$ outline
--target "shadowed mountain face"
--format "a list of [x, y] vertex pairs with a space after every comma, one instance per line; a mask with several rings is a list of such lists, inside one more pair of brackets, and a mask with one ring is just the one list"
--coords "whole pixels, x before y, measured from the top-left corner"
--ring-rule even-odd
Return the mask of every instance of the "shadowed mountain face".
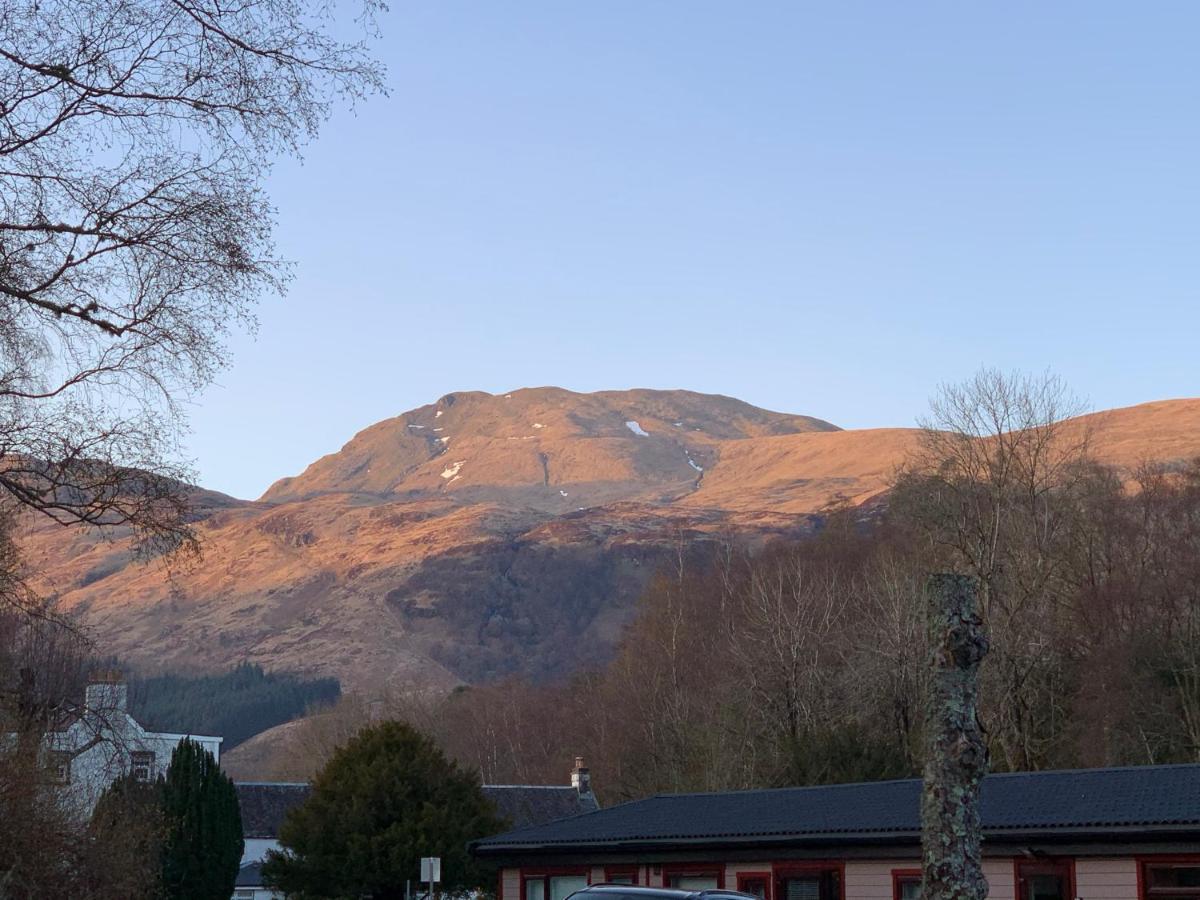
[[[172, 574], [132, 563], [124, 542], [35, 522], [24, 543], [33, 569], [46, 574], [42, 587], [83, 616], [107, 649], [146, 666], [211, 669], [246, 660], [274, 669], [336, 675], [348, 689], [370, 685], [447, 685], [517, 672], [553, 678], [606, 658], [647, 580], [672, 559], [717, 540], [757, 544], [810, 531], [814, 513], [835, 499], [861, 504], [884, 491], [895, 468], [915, 446], [918, 433], [910, 429], [843, 431], [819, 419], [764, 411], [731, 398], [678, 391], [573, 392], [544, 387], [497, 396], [476, 392], [449, 394], [433, 404], [378, 423], [297, 476], [280, 480], [254, 503], [201, 492], [199, 506], [205, 558], [191, 570]], [[1095, 451], [1103, 461], [1130, 467], [1145, 459], [1174, 460], [1200, 454], [1200, 399], [1149, 404], [1085, 417], [1096, 428]]]

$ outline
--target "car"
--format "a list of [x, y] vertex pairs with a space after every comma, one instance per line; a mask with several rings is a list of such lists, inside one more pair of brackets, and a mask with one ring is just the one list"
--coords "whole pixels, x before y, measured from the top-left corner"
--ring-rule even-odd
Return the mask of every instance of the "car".
[[693, 890], [681, 888], [634, 886], [636, 885], [603, 883], [590, 885], [568, 896], [567, 900], [762, 900], [754, 895], [724, 889], [707, 889]]

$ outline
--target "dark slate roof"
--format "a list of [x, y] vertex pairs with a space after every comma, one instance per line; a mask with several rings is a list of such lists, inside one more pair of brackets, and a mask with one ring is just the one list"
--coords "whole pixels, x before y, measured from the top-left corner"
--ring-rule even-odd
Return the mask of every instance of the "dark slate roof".
[[242, 866], [239, 870], [235, 883], [235, 887], [239, 888], [262, 887], [261, 862], [254, 862]]
[[514, 829], [547, 823], [558, 819], [596, 811], [598, 807], [594, 794], [581, 795], [574, 786], [484, 785], [483, 790], [486, 797], [493, 802], [501, 816], [511, 822]]
[[284, 818], [290, 810], [304, 801], [310, 794], [311, 786], [307, 783], [267, 782], [236, 782], [235, 786], [241, 812], [244, 838], [277, 838]]
[[[474, 842], [479, 853], [551, 847], [566, 850], [576, 847], [701, 844], [847, 842], [888, 839], [911, 840], [919, 836], [920, 779], [885, 782], [706, 794], [660, 795], [546, 825], [526, 828]], [[994, 838], [1017, 834], [1118, 832], [1124, 829], [1200, 829], [1200, 765], [1177, 765], [988, 775], [983, 784], [981, 816], [985, 834]]]

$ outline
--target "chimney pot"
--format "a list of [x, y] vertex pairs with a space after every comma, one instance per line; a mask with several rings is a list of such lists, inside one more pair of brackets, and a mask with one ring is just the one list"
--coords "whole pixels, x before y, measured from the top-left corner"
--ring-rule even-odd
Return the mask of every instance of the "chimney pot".
[[128, 689], [119, 670], [108, 670], [94, 673], [90, 679], [85, 692], [85, 706], [90, 713], [102, 712], [125, 711], [127, 707], [127, 699]]
[[571, 786], [575, 788], [581, 796], [586, 796], [592, 793], [590, 778], [590, 773], [584, 762], [583, 756], [575, 756], [575, 764], [571, 774]]

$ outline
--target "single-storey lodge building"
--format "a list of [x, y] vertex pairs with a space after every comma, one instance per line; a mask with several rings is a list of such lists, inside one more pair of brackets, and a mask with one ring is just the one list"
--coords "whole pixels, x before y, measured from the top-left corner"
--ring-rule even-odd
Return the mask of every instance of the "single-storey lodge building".
[[[618, 883], [698, 889], [736, 889], [767, 900], [913, 900], [919, 893], [921, 781], [915, 780], [706, 794], [660, 795], [474, 841], [473, 853], [500, 866], [499, 900], [560, 900], [588, 883]], [[982, 788], [983, 868], [994, 900], [1200, 900], [1200, 764], [989, 775]]]

